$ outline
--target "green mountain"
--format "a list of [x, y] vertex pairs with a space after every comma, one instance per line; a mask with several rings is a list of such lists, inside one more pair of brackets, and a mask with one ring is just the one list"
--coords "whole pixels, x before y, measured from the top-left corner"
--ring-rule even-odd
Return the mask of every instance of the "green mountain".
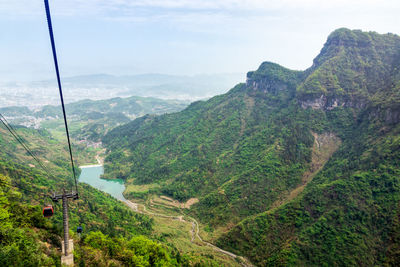
[[108, 151], [105, 166], [107, 178], [125, 178], [129, 188], [148, 188], [145, 190], [127, 190], [126, 196], [133, 198], [164, 194], [182, 201], [196, 197], [200, 201], [191, 207], [190, 213], [199, 219], [211, 240], [223, 248], [248, 257], [253, 263], [261, 266], [272, 265], [394, 265], [399, 263], [400, 167], [400, 37], [396, 35], [340, 29], [332, 33], [311, 67], [304, 71], [293, 71], [266, 61], [256, 71], [248, 73], [246, 83], [238, 85], [227, 93], [205, 101], [194, 102], [182, 112], [157, 116], [144, 116], [109, 132], [103, 139]]

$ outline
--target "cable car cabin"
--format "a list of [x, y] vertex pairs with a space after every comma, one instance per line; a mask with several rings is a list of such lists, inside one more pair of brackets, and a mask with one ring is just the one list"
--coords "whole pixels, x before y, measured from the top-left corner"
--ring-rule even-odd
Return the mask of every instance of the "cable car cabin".
[[54, 213], [54, 211], [52, 205], [47, 205], [49, 206], [45, 206], [43, 209], [43, 216], [47, 218], [50, 217], [52, 217]]
[[77, 229], [77, 233], [80, 233], [78, 234], [82, 233], [83, 229], [81, 226], [78, 226]]

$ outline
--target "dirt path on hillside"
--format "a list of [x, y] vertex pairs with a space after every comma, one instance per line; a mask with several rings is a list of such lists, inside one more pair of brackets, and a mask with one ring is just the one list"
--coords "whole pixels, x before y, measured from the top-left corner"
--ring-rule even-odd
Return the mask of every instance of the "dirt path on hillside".
[[304, 189], [309, 182], [311, 182], [315, 175], [323, 168], [325, 164], [339, 147], [341, 144], [341, 140], [332, 133], [322, 133], [324, 134], [311, 133], [314, 137], [314, 142], [312, 152], [312, 158], [309, 170], [306, 171], [303, 175], [301, 184], [297, 187], [291, 191], [284, 195], [284, 197], [274, 202], [269, 210], [272, 210], [292, 200], [298, 196]]
[[[192, 221], [185, 220], [183, 215], [177, 216], [163, 214], [159, 213], [155, 213], [147, 210], [146, 206], [142, 204], [135, 203], [126, 199], [124, 203], [134, 211], [139, 213], [166, 218], [172, 219], [174, 220], [178, 220], [185, 223], [190, 223], [192, 227], [191, 230], [191, 241], [194, 242], [196, 238], [202, 243], [207, 246], [212, 247], [216, 251], [223, 254], [227, 255], [235, 259], [240, 257], [240, 264], [244, 267], [250, 267], [254, 266], [247, 259], [243, 257], [222, 249], [210, 243], [205, 241], [200, 237], [199, 232], [199, 225], [196, 219], [192, 218], [193, 217], [185, 216]], [[143, 211], [139, 211], [139, 205], [143, 206]]]
[[106, 149], [101, 149], [103, 150], [98, 151], [96, 155], [96, 159], [98, 163], [98, 164], [103, 165], [104, 163], [104, 157], [103, 159], [100, 155], [105, 153]]
[[[193, 231], [195, 227], [195, 232], [193, 236], [192, 235], [192, 240], [196, 239], [193, 237], [197, 237], [200, 241], [208, 246], [212, 247], [215, 250], [219, 252], [229, 256], [233, 258], [235, 258], [240, 257], [235, 254], [228, 251], [226, 251], [210, 243], [205, 241], [200, 237], [199, 232], [199, 226], [198, 221], [191, 217], [189, 217], [192, 221], [192, 231]], [[254, 266], [247, 262], [244, 264], [241, 265], [245, 266]], [[244, 260], [244, 259], [242, 256], [241, 258]]]

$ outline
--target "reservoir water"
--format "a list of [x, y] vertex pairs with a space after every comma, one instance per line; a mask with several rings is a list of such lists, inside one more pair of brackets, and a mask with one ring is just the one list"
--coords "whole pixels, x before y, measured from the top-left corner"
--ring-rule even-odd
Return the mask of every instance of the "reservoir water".
[[125, 189], [124, 181], [119, 179], [111, 180], [101, 179], [100, 177], [104, 172], [103, 166], [99, 165], [97, 166], [92, 166], [88, 167], [82, 166], [81, 169], [82, 171], [79, 177], [79, 182], [86, 183], [100, 190], [105, 192], [122, 201], [126, 201], [122, 194]]

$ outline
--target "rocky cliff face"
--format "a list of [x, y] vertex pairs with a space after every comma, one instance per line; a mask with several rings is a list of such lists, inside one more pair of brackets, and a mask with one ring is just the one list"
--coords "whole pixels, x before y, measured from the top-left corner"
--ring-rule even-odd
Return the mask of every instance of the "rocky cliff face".
[[359, 110], [363, 109], [376, 100], [376, 95], [386, 95], [395, 82], [394, 80], [399, 70], [400, 46], [400, 37], [392, 34], [382, 35], [372, 32], [351, 31], [347, 29], [339, 29], [330, 35], [320, 54], [316, 58], [312, 67], [306, 71], [307, 75], [306, 79], [297, 87], [297, 95], [300, 101], [301, 106], [305, 108], [309, 107], [327, 110], [340, 106], [349, 107]]
[[294, 98], [296, 93], [296, 87], [302, 81], [303, 72], [290, 70], [283, 67], [277, 64], [269, 62], [265, 62], [255, 71], [248, 72], [245, 87], [248, 95], [258, 98], [269, 98], [271, 105], [279, 104], [283, 101], [287, 101]]
[[[256, 70], [247, 74], [246, 88], [252, 94], [261, 94], [274, 96], [283, 94], [287, 96], [296, 97], [300, 106], [305, 109], [309, 108], [327, 111], [340, 107], [347, 108], [352, 108], [359, 112], [370, 106], [375, 106], [381, 102], [386, 102], [389, 95], [397, 95], [399, 90], [393, 89], [398, 82], [400, 75], [400, 37], [392, 34], [381, 35], [373, 32], [352, 31], [347, 29], [339, 29], [331, 34], [320, 53], [315, 59], [312, 67], [304, 71], [293, 71], [273, 63], [265, 62]], [[397, 121], [397, 111], [393, 108], [387, 111], [386, 121], [392, 123]]]
[[360, 110], [366, 107], [368, 102], [366, 99], [359, 98], [353, 97], [329, 96], [322, 94], [318, 97], [314, 96], [310, 96], [309, 98], [305, 97], [298, 100], [302, 108], [305, 109], [309, 108], [323, 110], [332, 110], [338, 107], [343, 107], [352, 108]]
[[289, 86], [285, 83], [277, 81], [272, 81], [269, 79], [263, 79], [257, 80], [249, 78], [248, 78], [246, 82], [246, 85], [250, 90], [262, 92], [265, 94], [269, 93], [272, 94], [276, 94], [280, 91], [287, 91]]

